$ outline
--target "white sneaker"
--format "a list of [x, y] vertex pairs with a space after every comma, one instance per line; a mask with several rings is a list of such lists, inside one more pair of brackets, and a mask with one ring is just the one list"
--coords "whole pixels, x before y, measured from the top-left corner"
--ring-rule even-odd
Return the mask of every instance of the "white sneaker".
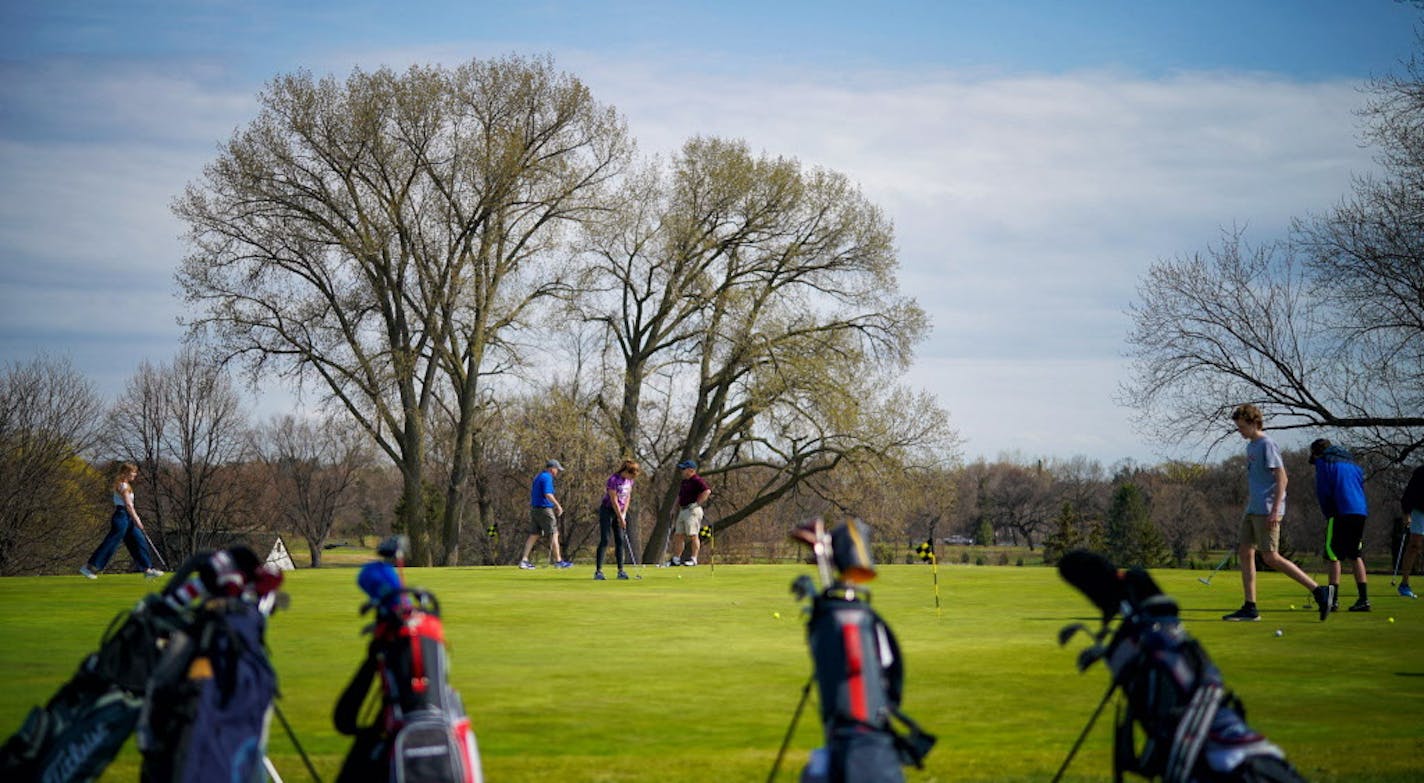
[[537, 567], [533, 563], [527, 560], [522, 560], [519, 564], [519, 568], [525, 570], [533, 570]]
[[90, 568], [88, 564], [84, 564], [78, 571], [87, 578], [92, 580], [97, 579], [97, 574]]
[[689, 558], [680, 564], [686, 566], [696, 566], [697, 562], [696, 558]]
[[683, 564], [683, 562], [680, 556], [673, 556], [670, 562], [671, 566], [679, 566]]
[[144, 571], [144, 577], [151, 579], [155, 579], [164, 575], [165, 572], [157, 568], [149, 568]]

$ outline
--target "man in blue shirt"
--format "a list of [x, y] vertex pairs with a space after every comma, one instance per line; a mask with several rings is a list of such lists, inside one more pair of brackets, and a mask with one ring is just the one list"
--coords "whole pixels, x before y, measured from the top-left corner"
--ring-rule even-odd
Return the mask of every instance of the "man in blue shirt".
[[[1341, 570], [1341, 559], [1352, 560], [1358, 595], [1357, 602], [1348, 608], [1352, 612], [1368, 612], [1372, 608], [1368, 599], [1366, 568], [1361, 556], [1363, 531], [1368, 511], [1363, 484], [1363, 472], [1344, 448], [1333, 445], [1328, 439], [1320, 438], [1310, 444], [1310, 460], [1315, 469], [1316, 491], [1319, 504], [1327, 522], [1325, 548], [1333, 599], [1337, 597]], [[1332, 602], [1331, 611], [1339, 605]]]
[[547, 461], [545, 469], [536, 476], [531, 487], [531, 500], [530, 533], [526, 541], [519, 567], [528, 571], [536, 568], [529, 558], [534, 545], [542, 537], [549, 537], [551, 557], [556, 568], [569, 568], [572, 564], [561, 557], [557, 519], [562, 516], [563, 510], [555, 494], [554, 480], [562, 469], [560, 462], [551, 459]]
[[1248, 482], [1248, 497], [1241, 524], [1238, 550], [1245, 603], [1240, 609], [1222, 618], [1228, 621], [1256, 621], [1260, 620], [1256, 602], [1256, 552], [1260, 550], [1262, 561], [1266, 566], [1285, 574], [1310, 590], [1319, 607], [1319, 616], [1322, 621], [1328, 617], [1333, 597], [1329, 587], [1319, 585], [1294, 563], [1279, 553], [1279, 530], [1285, 511], [1286, 488], [1288, 481], [1279, 447], [1265, 432], [1263, 415], [1256, 405], [1242, 404], [1234, 410], [1231, 417], [1238, 432], [1248, 443], [1246, 450]]

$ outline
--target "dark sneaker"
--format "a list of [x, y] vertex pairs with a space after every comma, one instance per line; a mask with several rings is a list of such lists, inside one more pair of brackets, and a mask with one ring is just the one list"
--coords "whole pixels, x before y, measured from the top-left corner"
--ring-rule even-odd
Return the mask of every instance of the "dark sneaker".
[[1223, 620], [1236, 622], [1247, 621], [1259, 621], [1260, 618], [1258, 610], [1254, 607], [1243, 606], [1235, 612], [1223, 616]]
[[617, 580], [628, 580], [629, 578], [628, 574], [624, 571], [620, 570], [617, 574]]
[[1370, 612], [1372, 608], [1370, 602], [1365, 599], [1360, 599], [1348, 608], [1348, 612]]
[[1412, 590], [1410, 586], [1406, 584], [1401, 584], [1398, 588], [1398, 594], [1403, 597], [1414, 599], [1418, 597], [1416, 595]]
[[554, 564], [556, 568], [563, 569], [571, 568], [574, 564], [570, 561], [563, 560], [565, 561], [559, 561]]
[[593, 577], [594, 580], [598, 581], [602, 581], [606, 580], [606, 578], [601, 571], [596, 571]]
[[1316, 587], [1312, 592], [1312, 596], [1317, 605], [1320, 620], [1324, 621], [1328, 618], [1334, 599], [1334, 592], [1330, 585], [1322, 585]]

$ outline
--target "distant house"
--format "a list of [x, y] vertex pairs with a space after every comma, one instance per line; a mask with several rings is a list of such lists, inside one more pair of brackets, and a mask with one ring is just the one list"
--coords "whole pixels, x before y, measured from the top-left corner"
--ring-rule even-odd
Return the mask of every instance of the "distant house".
[[975, 542], [972, 537], [961, 535], [954, 535], [943, 539], [944, 543], [952, 545], [971, 545]]

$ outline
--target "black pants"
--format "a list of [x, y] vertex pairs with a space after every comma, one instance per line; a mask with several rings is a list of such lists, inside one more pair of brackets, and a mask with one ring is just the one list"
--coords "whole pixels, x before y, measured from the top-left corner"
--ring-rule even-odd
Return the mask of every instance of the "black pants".
[[622, 572], [624, 565], [624, 552], [621, 529], [615, 530], [618, 525], [616, 514], [612, 508], [607, 506], [600, 506], [599, 513], [600, 536], [596, 556], [596, 570], [601, 571], [605, 556], [605, 551], [611, 536], [613, 540], [618, 570]]

